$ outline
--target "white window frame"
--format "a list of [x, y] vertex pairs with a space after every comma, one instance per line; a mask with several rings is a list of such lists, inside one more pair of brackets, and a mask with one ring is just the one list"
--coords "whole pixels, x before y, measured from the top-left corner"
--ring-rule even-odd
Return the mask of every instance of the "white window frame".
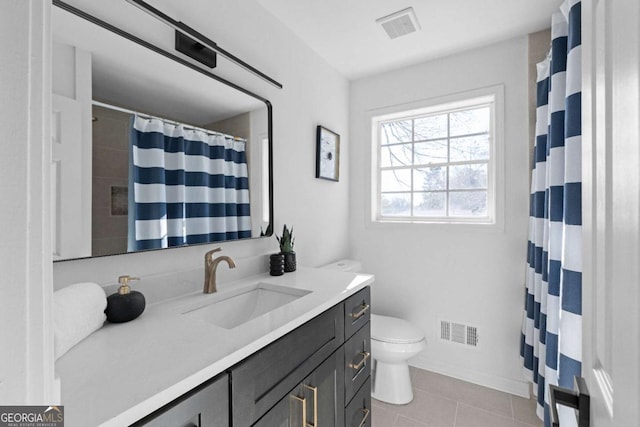
[[[503, 139], [504, 127], [504, 85], [490, 87], [409, 103], [369, 111], [367, 115], [370, 126], [370, 144], [368, 144], [370, 152], [370, 190], [367, 195], [370, 214], [367, 219], [367, 226], [377, 227], [428, 226], [462, 226], [466, 229], [475, 228], [482, 230], [503, 230], [504, 220], [504, 143]], [[492, 108], [491, 126], [490, 159], [488, 163], [487, 206], [487, 217], [479, 217], [382, 217], [379, 213], [381, 198], [380, 185], [381, 167], [379, 158], [381, 139], [378, 133], [381, 123], [405, 118], [442, 113], [469, 108], [482, 104], [491, 104]]]

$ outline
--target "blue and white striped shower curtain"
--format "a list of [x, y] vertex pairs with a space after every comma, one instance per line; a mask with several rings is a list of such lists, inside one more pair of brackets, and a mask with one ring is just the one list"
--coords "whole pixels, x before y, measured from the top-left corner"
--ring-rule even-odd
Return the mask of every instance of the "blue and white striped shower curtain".
[[150, 119], [137, 116], [132, 118], [131, 143], [130, 198], [129, 221], [129, 250], [164, 248], [196, 243], [203, 243], [251, 237], [247, 159], [245, 141], [169, 123], [154, 118]]
[[[550, 427], [548, 385], [551, 384], [573, 389], [573, 377], [581, 375], [582, 347], [582, 315], [581, 161], [581, 0], [566, 0], [560, 10], [552, 18], [552, 45], [549, 57], [538, 65], [537, 94], [537, 114], [535, 156], [532, 174], [525, 310], [521, 341], [521, 355], [523, 359], [525, 376], [533, 382], [538, 401], [538, 415], [545, 420], [545, 426]], [[570, 410], [560, 414], [562, 427], [575, 425], [575, 418]]]

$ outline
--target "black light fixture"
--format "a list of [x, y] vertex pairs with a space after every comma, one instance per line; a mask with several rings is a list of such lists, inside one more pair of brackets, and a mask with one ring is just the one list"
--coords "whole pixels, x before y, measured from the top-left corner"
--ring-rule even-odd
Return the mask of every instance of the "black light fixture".
[[[202, 52], [205, 47], [232, 62], [280, 89], [283, 87], [280, 83], [222, 48], [214, 42], [194, 29], [183, 23], [175, 20], [142, 0], [125, 0], [129, 3], [139, 8], [172, 28], [192, 41], [186, 43], [197, 43], [203, 46], [200, 48], [194, 47], [187, 49], [193, 53], [199, 55], [196, 51]], [[201, 62], [203, 62], [189, 53], [178, 50]], [[205, 56], [210, 56], [210, 54], [205, 54]]]
[[176, 30], [175, 33], [175, 49], [180, 52], [194, 59], [210, 68], [215, 68], [217, 64], [217, 59], [216, 52], [191, 38]]

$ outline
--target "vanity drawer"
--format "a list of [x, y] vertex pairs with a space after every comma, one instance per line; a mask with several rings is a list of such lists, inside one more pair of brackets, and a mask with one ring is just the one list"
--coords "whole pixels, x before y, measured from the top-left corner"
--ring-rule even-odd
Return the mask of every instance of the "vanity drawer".
[[344, 310], [342, 302], [259, 351], [231, 369], [231, 383], [232, 417], [234, 426], [250, 426], [271, 408], [321, 363], [344, 343]]
[[353, 399], [348, 405], [345, 410], [345, 427], [371, 427], [372, 423], [371, 404], [371, 380], [369, 377], [367, 380], [359, 390]]
[[252, 427], [272, 427], [276, 426], [299, 427], [344, 427], [345, 410], [344, 405], [344, 388], [342, 383], [344, 354], [343, 348], [339, 348], [298, 385], [288, 393]]
[[370, 376], [371, 370], [370, 337], [370, 323], [367, 323], [346, 342], [344, 346], [345, 352], [345, 373], [344, 377], [345, 395], [345, 403], [349, 402]]
[[370, 319], [370, 289], [367, 285], [367, 287], [358, 292], [345, 300], [344, 304], [345, 328], [345, 339], [348, 339]]
[[148, 427], [225, 427], [229, 426], [229, 417], [228, 374], [223, 374], [205, 383], [135, 423], [131, 426], [139, 427], [143, 426]]

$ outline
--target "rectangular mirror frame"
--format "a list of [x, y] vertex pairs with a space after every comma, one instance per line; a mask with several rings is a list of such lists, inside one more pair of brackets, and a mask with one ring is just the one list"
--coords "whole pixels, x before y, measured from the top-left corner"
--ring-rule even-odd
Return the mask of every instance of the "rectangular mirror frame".
[[[273, 236], [273, 217], [274, 211], [273, 200], [273, 137], [272, 120], [273, 109], [270, 101], [234, 83], [212, 73], [157, 46], [75, 7], [68, 4], [60, 0], [53, 0], [52, 4], [57, 7], [101, 27], [126, 39], [208, 77], [243, 93], [264, 103], [267, 109], [268, 164], [269, 170], [268, 174], [269, 224], [263, 236], [250, 237], [250, 239]], [[132, 253], [143, 252], [140, 251], [76, 258], [61, 259], [53, 262], [60, 262], [106, 256], [131, 254]], [[152, 251], [178, 248], [197, 245], [203, 245], [221, 242], [209, 242], [158, 249], [150, 249], [145, 251]], [[235, 240], [229, 240], [228, 242], [237, 241]]]

